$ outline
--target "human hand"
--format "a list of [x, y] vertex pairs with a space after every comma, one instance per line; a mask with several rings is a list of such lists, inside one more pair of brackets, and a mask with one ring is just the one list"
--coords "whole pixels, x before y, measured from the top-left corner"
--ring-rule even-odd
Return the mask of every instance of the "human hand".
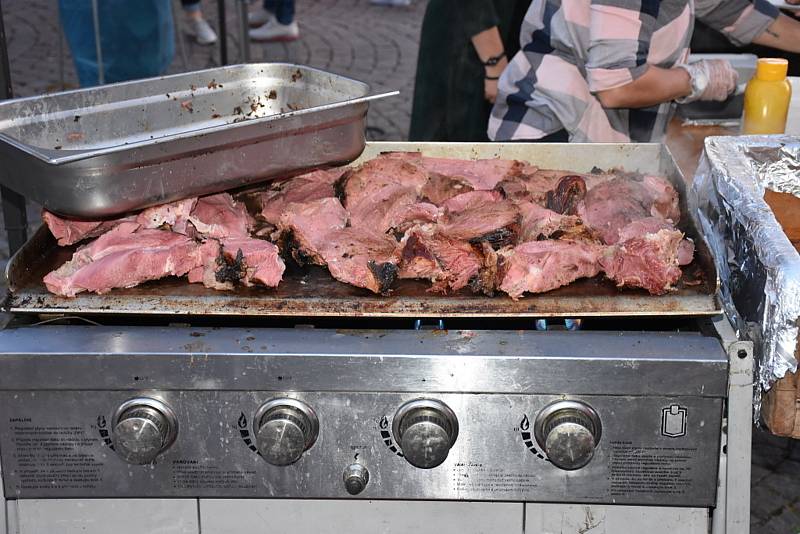
[[498, 78], [502, 73], [508, 64], [507, 58], [503, 57], [495, 66], [485, 66], [484, 92], [486, 100], [491, 104], [495, 103], [498, 91], [498, 79], [490, 79], [493, 78]]
[[703, 70], [708, 82], [704, 90], [699, 96], [699, 100], [710, 101], [724, 101], [735, 91], [738, 80], [738, 73], [731, 65], [729, 61], [720, 59], [714, 59], [710, 60], [703, 60], [692, 64]]

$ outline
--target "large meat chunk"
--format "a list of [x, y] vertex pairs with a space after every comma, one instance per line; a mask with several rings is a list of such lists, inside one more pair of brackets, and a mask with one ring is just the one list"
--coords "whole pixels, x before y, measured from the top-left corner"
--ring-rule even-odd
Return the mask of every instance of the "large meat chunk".
[[585, 181], [581, 176], [575, 175], [568, 175], [560, 179], [553, 190], [546, 192], [546, 206], [547, 208], [560, 214], [573, 215], [577, 213], [578, 204], [584, 199], [587, 191], [587, 187]]
[[276, 287], [282, 279], [285, 265], [279, 254], [279, 250], [274, 244], [260, 239], [246, 238], [230, 238], [220, 241], [211, 239], [204, 243], [200, 252], [202, 264], [188, 273], [190, 283], [202, 283], [209, 288], [225, 290], [232, 289], [235, 284], [241, 283], [247, 286], [259, 284], [269, 287]]
[[488, 242], [497, 248], [516, 242], [519, 229], [520, 215], [519, 209], [513, 202], [501, 198], [500, 194], [494, 191], [475, 191], [459, 195], [444, 202], [445, 212], [438, 222], [439, 232], [452, 239], [473, 242], [471, 243]]
[[597, 230], [606, 244], [615, 244], [619, 239], [619, 231], [632, 221], [651, 217], [658, 217], [677, 222], [680, 216], [677, 193], [670, 183], [663, 178], [648, 176], [640, 178], [624, 176], [605, 181], [589, 189], [583, 201], [578, 207], [578, 214], [587, 225]]
[[435, 225], [423, 225], [410, 229], [402, 243], [399, 277], [409, 279], [427, 279], [433, 283], [431, 290], [437, 292], [455, 291], [472, 284], [474, 290], [490, 293], [494, 290], [493, 280], [487, 280], [480, 275], [487, 265], [485, 254], [479, 248], [465, 241], [452, 239], [436, 231]]
[[515, 176], [534, 173], [536, 168], [519, 161], [495, 159], [463, 160], [448, 158], [424, 157], [418, 154], [396, 153], [392, 157], [403, 158], [423, 168], [430, 173], [457, 179], [468, 184], [475, 190], [491, 190], [502, 180]]
[[342, 282], [368, 289], [375, 293], [386, 294], [397, 277], [399, 258], [398, 244], [393, 238], [384, 234], [371, 232], [362, 228], [345, 228], [328, 233], [324, 244], [318, 251], [319, 256], [324, 260], [332, 276]]
[[603, 247], [585, 241], [547, 240], [523, 243], [509, 250], [500, 252], [501, 260], [501, 269], [499, 289], [505, 292], [514, 299], [521, 297], [525, 292], [536, 293], [546, 292], [568, 284], [580, 278], [596, 276], [600, 271], [600, 257]]
[[261, 193], [261, 214], [266, 221], [273, 225], [277, 225], [282, 215], [290, 204], [307, 202], [335, 196], [334, 183], [340, 179], [345, 170], [344, 168], [325, 170], [317, 170], [278, 182], [273, 182], [268, 190]]
[[324, 198], [309, 202], [292, 204], [283, 214], [278, 224], [279, 240], [284, 251], [289, 251], [297, 263], [301, 265], [310, 264], [325, 265], [325, 260], [320, 256], [319, 252], [325, 244], [328, 234], [334, 231], [344, 229], [348, 220], [348, 215], [337, 198]]
[[158, 279], [168, 276], [183, 276], [198, 265], [200, 260], [197, 243], [186, 236], [169, 231], [141, 229], [138, 223], [126, 222], [107, 232], [91, 243], [77, 250], [71, 260], [44, 277], [44, 282], [49, 291], [59, 295], [72, 297], [85, 290], [103, 294], [114, 288], [135, 286], [145, 281]]
[[191, 212], [189, 220], [200, 235], [206, 238], [212, 238], [219, 239], [231, 237], [248, 237], [250, 230], [253, 226], [254, 222], [243, 203], [236, 202], [227, 192], [199, 198]]
[[337, 193], [343, 204], [351, 213], [366, 203], [377, 203], [394, 196], [400, 190], [411, 190], [417, 195], [427, 182], [429, 177], [426, 171], [406, 159], [393, 157], [389, 155], [382, 155], [364, 163], [358, 167], [344, 173], [336, 185]]
[[678, 230], [662, 229], [655, 233], [650, 233], [629, 238], [607, 249], [599, 260], [607, 276], [620, 286], [643, 288], [656, 295], [667, 293], [680, 278], [682, 273], [678, 265], [678, 251], [684, 235]]

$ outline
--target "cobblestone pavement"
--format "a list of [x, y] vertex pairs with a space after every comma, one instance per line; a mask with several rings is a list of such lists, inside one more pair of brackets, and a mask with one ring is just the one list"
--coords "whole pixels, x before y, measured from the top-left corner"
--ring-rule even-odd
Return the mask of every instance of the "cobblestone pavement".
[[[377, 102], [371, 106], [368, 119], [368, 137], [377, 140], [399, 140], [407, 137], [420, 25], [426, 1], [415, 0], [410, 7], [391, 7], [373, 6], [366, 0], [298, 0], [298, 17], [301, 30], [301, 40], [286, 44], [251, 44], [251, 61], [290, 61], [314, 66], [368, 82], [377, 91], [396, 89], [401, 91], [401, 96]], [[61, 38], [55, 0], [12, 0], [4, 2], [6, 28], [8, 35], [13, 85], [16, 96], [26, 96], [78, 86], [68, 49]], [[752, 533], [757, 534], [800, 534], [800, 448], [795, 441], [778, 438], [755, 431], [752, 485]], [[184, 54], [178, 45], [169, 73], [212, 67], [219, 64], [219, 46], [199, 46], [189, 38], [182, 36]], [[229, 47], [229, 61], [233, 63], [242, 59], [235, 1], [227, 0]], [[207, 17], [216, 23], [216, 2], [203, 0]], [[6, 257], [5, 232], [0, 230], [0, 261]], [[38, 208], [29, 206], [31, 227], [38, 225]]]

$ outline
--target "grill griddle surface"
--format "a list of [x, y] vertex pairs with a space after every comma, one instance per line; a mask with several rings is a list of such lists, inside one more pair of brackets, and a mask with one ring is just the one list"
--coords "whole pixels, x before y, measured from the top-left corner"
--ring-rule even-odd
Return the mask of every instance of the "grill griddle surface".
[[337, 281], [322, 267], [299, 268], [289, 259], [284, 279], [276, 289], [239, 287], [233, 291], [216, 291], [197, 284], [190, 284], [184, 279], [171, 278], [145, 283], [131, 289], [116, 289], [104, 295], [82, 293], [74, 298], [59, 297], [48, 292], [42, 282], [43, 276], [69, 259], [76, 247], [59, 248], [46, 228], [42, 227], [10, 262], [7, 270], [10, 290], [4, 308], [15, 313], [35, 313], [218, 316], [242, 316], [437, 317], [567, 317], [657, 315], [715, 315], [721, 312], [716, 296], [716, 276], [707, 249], [698, 246], [695, 262], [685, 268], [677, 290], [664, 296], [652, 296], [642, 289], [617, 289], [613, 283], [600, 277], [575, 282], [567, 286], [544, 294], [526, 295], [516, 302], [501, 292], [492, 297], [474, 294], [467, 289], [446, 296], [429, 292], [429, 282], [399, 279], [390, 295], [385, 297]]

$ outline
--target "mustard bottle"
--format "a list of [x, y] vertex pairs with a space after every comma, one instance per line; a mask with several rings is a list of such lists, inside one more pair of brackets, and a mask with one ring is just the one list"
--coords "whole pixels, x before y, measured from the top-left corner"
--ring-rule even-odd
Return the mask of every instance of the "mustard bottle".
[[788, 63], [787, 59], [765, 58], [759, 58], [757, 64], [756, 74], [748, 83], [745, 91], [744, 102], [744, 114], [742, 126], [742, 134], [784, 134], [791, 95], [791, 85], [787, 78]]

